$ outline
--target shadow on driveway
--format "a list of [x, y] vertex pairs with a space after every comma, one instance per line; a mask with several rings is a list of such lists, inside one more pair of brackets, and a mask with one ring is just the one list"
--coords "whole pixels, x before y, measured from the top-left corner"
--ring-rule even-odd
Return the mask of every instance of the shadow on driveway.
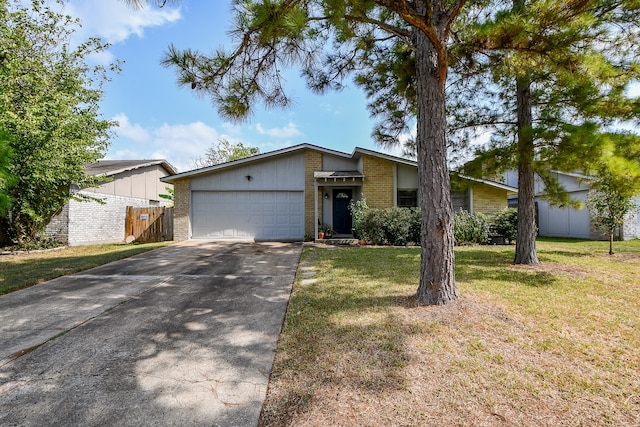
[[[202, 242], [192, 242], [160, 249], [0, 297], [0, 321], [4, 328], [14, 325], [18, 332], [8, 339], [4, 329], [0, 330], [0, 396], [0, 425], [218, 425], [251, 426], [257, 423], [301, 250], [301, 244]], [[35, 349], [11, 360], [5, 353], [9, 352], [6, 341], [23, 350], [35, 345]], [[30, 338], [28, 346], [20, 345], [20, 336]], [[35, 336], [48, 337], [33, 345]]]

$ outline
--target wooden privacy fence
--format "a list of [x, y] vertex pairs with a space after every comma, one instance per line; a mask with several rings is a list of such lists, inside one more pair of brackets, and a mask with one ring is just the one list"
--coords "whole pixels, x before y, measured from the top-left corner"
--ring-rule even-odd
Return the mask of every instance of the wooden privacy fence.
[[143, 243], [173, 240], [173, 208], [157, 207], [140, 207], [127, 206], [126, 210], [125, 227], [125, 241], [129, 243], [134, 241]]

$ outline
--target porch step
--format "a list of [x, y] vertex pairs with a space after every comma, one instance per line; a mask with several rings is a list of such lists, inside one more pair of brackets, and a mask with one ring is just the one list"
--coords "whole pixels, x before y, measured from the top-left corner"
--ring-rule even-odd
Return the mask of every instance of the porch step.
[[329, 239], [317, 239], [316, 242], [325, 244], [338, 246], [347, 245], [356, 245], [360, 244], [358, 239], [350, 238], [331, 238]]

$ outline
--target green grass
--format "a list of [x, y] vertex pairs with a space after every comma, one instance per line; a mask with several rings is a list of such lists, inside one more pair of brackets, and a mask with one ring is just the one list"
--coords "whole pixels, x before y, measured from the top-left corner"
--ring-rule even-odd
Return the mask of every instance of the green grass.
[[71, 247], [59, 250], [0, 256], [0, 295], [4, 294], [58, 277], [74, 273], [105, 264], [117, 260], [125, 258], [170, 244], [171, 242], [126, 245], [118, 244], [83, 246]]
[[305, 248], [301, 266], [317, 273], [312, 277], [299, 275], [292, 294], [260, 425], [640, 425], [640, 241], [616, 242], [617, 255], [609, 256], [607, 242], [543, 239], [537, 243], [541, 266], [514, 266], [514, 246], [469, 246], [456, 248], [456, 279], [461, 300], [441, 307], [418, 307], [414, 295], [418, 285], [420, 250], [413, 248]]

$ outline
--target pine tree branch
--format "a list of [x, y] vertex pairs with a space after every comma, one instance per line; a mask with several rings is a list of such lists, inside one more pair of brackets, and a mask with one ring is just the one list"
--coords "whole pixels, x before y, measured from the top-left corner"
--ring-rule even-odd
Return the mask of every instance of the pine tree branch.
[[358, 22], [373, 24], [377, 26], [381, 29], [387, 32], [402, 38], [409, 39], [412, 37], [412, 33], [409, 31], [396, 26], [391, 25], [379, 20], [378, 20], [364, 16], [365, 17], [359, 17], [352, 15], [344, 15], [345, 19], [353, 21]]
[[452, 7], [446, 14], [446, 37], [450, 32], [451, 26], [455, 21], [464, 6], [468, 0], [456, 0], [455, 4]]

